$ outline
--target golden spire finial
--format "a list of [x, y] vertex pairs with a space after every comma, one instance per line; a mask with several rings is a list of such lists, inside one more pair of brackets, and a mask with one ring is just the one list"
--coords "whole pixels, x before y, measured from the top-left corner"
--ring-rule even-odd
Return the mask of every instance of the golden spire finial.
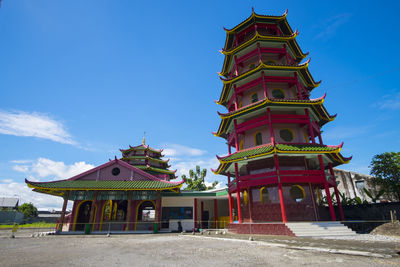
[[142, 141], [143, 145], [145, 145], [145, 133], [147, 132], [144, 132], [143, 140]]

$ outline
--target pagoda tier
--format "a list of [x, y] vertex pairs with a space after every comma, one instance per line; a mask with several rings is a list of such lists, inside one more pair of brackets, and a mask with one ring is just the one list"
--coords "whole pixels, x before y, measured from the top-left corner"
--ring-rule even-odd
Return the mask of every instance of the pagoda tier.
[[[330, 195], [329, 188], [333, 188], [338, 199], [338, 193], [332, 167], [350, 162], [350, 158], [345, 158], [340, 153], [343, 144], [336, 146], [324, 145], [320, 128], [327, 123], [334, 120], [337, 115], [330, 115], [324, 106], [325, 95], [317, 99], [310, 99], [310, 92], [321, 83], [314, 80], [308, 69], [309, 61], [300, 63], [307, 55], [302, 52], [296, 41], [297, 31], [293, 32], [286, 19], [286, 13], [281, 16], [265, 16], [256, 14], [253, 9], [251, 16], [231, 30], [226, 30], [227, 38], [222, 52], [225, 56], [221, 77], [223, 88], [217, 104], [223, 105], [229, 111], [224, 114], [219, 113], [221, 120], [218, 130], [214, 135], [226, 139], [228, 146], [228, 156], [217, 157], [221, 165], [213, 173], [228, 176], [230, 210], [234, 209], [232, 194], [236, 194], [237, 203], [236, 208], [239, 222], [258, 220], [263, 221], [318, 220], [317, 200], [320, 188], [326, 191], [332, 220], [336, 220]], [[229, 219], [233, 221], [232, 211]]]
[[163, 160], [162, 150], [154, 149], [144, 143], [140, 145], [133, 147], [129, 145], [129, 149], [120, 149], [122, 156], [121, 160], [122, 160], [139, 169], [140, 169], [157, 177], [168, 181], [177, 178], [175, 175], [176, 170], [174, 171], [168, 169], [171, 165], [168, 165], [169, 160]]

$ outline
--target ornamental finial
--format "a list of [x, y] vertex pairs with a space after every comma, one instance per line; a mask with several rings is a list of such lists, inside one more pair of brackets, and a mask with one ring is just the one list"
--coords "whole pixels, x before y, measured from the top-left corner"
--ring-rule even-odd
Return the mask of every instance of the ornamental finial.
[[146, 132], [144, 132], [143, 140], [142, 141], [143, 145], [145, 145], [145, 136]]

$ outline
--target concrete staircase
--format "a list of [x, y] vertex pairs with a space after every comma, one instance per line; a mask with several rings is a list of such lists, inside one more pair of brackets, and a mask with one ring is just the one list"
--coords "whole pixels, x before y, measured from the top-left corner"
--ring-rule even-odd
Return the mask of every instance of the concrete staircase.
[[341, 223], [339, 222], [293, 222], [291, 223], [286, 223], [286, 226], [297, 236], [302, 237], [306, 237], [339, 236], [346, 236], [357, 235], [357, 233], [353, 231]]

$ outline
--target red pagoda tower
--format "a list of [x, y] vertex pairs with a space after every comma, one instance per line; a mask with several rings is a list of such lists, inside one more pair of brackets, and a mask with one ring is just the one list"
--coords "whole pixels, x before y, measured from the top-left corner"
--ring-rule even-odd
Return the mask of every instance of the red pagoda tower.
[[[298, 32], [291, 29], [286, 18], [286, 12], [281, 16], [258, 15], [253, 11], [250, 17], [232, 29], [225, 29], [227, 35], [225, 45], [221, 52], [225, 57], [222, 70], [220, 74], [223, 86], [218, 103], [227, 109], [227, 113], [219, 114], [221, 121], [218, 130], [214, 135], [226, 139], [228, 146], [228, 156], [217, 156], [220, 166], [213, 173], [228, 176], [230, 223], [237, 219], [238, 223], [252, 222], [316, 221], [321, 219], [318, 211], [317, 200], [320, 196], [320, 190], [325, 190], [332, 221], [336, 218], [329, 191], [333, 187], [339, 205], [340, 219], [344, 220], [333, 170], [334, 166], [349, 162], [351, 158], [344, 158], [340, 153], [343, 144], [335, 146], [324, 145], [321, 134], [321, 127], [334, 119], [336, 115], [329, 115], [323, 104], [326, 95], [316, 99], [310, 99], [310, 92], [321, 83], [315, 82], [308, 69], [309, 61], [302, 63], [308, 53], [303, 53], [296, 40]], [[232, 200], [235, 193], [237, 204]]]

